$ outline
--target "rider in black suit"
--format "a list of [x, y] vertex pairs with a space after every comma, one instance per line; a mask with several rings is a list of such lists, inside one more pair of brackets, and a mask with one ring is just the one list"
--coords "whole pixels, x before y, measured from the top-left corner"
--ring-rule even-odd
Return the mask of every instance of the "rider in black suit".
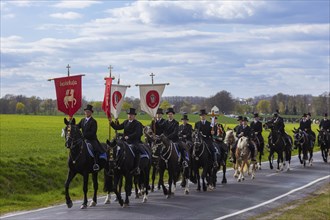
[[158, 136], [162, 134], [163, 132], [163, 128], [164, 128], [163, 124], [164, 124], [166, 120], [163, 117], [163, 110], [162, 108], [158, 108], [156, 114], [156, 119], [152, 121], [151, 126], [151, 128], [154, 134], [158, 135]]
[[238, 138], [243, 137], [243, 136], [248, 138], [248, 146], [251, 153], [251, 159], [252, 161], [256, 161], [255, 156], [255, 147], [253, 143], [252, 143], [250, 139], [252, 130], [250, 126], [248, 126], [248, 121], [247, 117], [244, 117], [242, 126], [239, 127], [237, 132], [237, 136]]
[[138, 175], [140, 172], [139, 166], [140, 162], [140, 152], [142, 152], [140, 145], [142, 143], [141, 140], [143, 128], [142, 124], [137, 120], [135, 119], [136, 115], [136, 111], [134, 108], [130, 108], [128, 112], [127, 111], [128, 117], [128, 119], [126, 120], [121, 124], [114, 123], [110, 117], [110, 124], [112, 128], [116, 130], [120, 130], [124, 129], [124, 138], [127, 143], [132, 145], [133, 146], [133, 150], [135, 154], [134, 167], [135, 167], [132, 172], [134, 175]]
[[258, 113], [255, 113], [254, 116], [254, 121], [251, 122], [250, 125], [252, 132], [254, 132], [254, 136], [255, 134], [260, 144], [260, 149], [261, 155], [263, 155], [264, 143], [264, 139], [262, 135], [262, 122], [259, 121], [259, 117]]
[[216, 150], [213, 144], [212, 136], [211, 131], [212, 130], [211, 123], [205, 119], [207, 114], [204, 108], [203, 110], [200, 110], [200, 121], [196, 122], [195, 125], [194, 130], [202, 133], [203, 140], [205, 141], [209, 151], [211, 153], [213, 161], [214, 161], [214, 167], [218, 167], [217, 159]]
[[88, 106], [84, 109], [85, 117], [86, 118], [82, 118], [77, 126], [82, 129], [82, 133], [84, 138], [93, 146], [94, 159], [94, 163], [93, 170], [98, 172], [99, 168], [98, 161], [99, 155], [105, 152], [104, 148], [100, 143], [97, 138], [97, 122], [92, 116], [93, 110], [93, 106], [91, 105], [86, 105]]

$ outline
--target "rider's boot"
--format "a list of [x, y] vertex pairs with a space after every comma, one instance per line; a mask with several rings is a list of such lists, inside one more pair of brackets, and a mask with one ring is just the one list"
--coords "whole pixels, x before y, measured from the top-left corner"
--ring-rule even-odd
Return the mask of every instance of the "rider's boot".
[[94, 153], [94, 161], [93, 170], [95, 171], [99, 171], [100, 168], [98, 164], [99, 154], [98, 150], [97, 152], [96, 150]]
[[213, 157], [214, 157], [214, 161], [213, 165], [215, 168], [219, 166], [218, 162], [217, 161], [217, 154], [215, 151]]
[[250, 147], [251, 155], [251, 160], [255, 162], [256, 161], [255, 154], [255, 147], [253, 146]]
[[140, 163], [140, 159], [141, 159], [139, 150], [138, 149], [135, 153], [134, 164], [134, 168], [131, 173], [134, 175], [139, 175], [140, 173], [140, 169], [139, 167]]

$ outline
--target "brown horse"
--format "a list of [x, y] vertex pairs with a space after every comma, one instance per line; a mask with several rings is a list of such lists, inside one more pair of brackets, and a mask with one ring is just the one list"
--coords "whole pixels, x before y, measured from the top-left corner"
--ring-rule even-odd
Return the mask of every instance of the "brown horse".
[[[238, 179], [238, 183], [239, 182], [245, 179], [244, 175], [247, 171], [249, 176], [250, 175], [252, 174], [251, 179], [254, 179], [255, 177], [256, 166], [256, 162], [252, 164], [252, 168], [250, 172], [250, 168], [251, 162], [250, 163], [251, 154], [250, 156], [251, 153], [248, 146], [248, 138], [246, 137], [242, 137], [238, 139], [238, 141], [236, 151], [235, 153], [236, 157], [235, 173], [234, 176], [239, 178]], [[255, 156], [257, 156], [257, 150], [255, 150]]]

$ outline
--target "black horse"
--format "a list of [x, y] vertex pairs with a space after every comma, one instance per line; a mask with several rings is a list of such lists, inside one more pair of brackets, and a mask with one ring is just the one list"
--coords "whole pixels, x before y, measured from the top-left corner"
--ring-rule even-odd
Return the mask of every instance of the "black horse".
[[318, 130], [319, 134], [318, 137], [318, 141], [321, 151], [323, 160], [327, 163], [329, 154], [330, 144], [330, 132], [327, 130], [321, 129], [323, 130]]
[[[153, 132], [150, 126], [145, 126], [143, 130], [143, 132], [145, 136], [146, 141], [148, 144], [151, 151], [152, 156], [151, 159], [151, 165], [152, 169], [151, 178], [151, 192], [154, 192], [155, 184], [156, 174], [159, 173], [159, 167], [160, 153], [162, 142], [159, 140], [155, 140]], [[158, 181], [158, 185], [157, 187], [159, 191], [160, 189], [160, 181]]]
[[276, 130], [273, 122], [271, 121], [269, 121], [264, 124], [265, 129], [269, 129], [271, 130], [268, 138], [268, 142], [270, 150], [270, 152], [268, 158], [270, 166], [270, 169], [273, 169], [273, 158], [275, 151], [277, 154], [277, 171], [282, 170], [282, 166], [284, 159], [283, 160], [283, 155], [285, 148], [285, 143], [284, 138], [280, 131]]
[[[299, 129], [300, 130], [298, 130], [294, 128], [293, 133], [294, 131], [294, 141], [295, 145], [298, 149], [298, 157], [300, 161], [300, 163], [306, 166], [306, 161], [308, 160], [310, 166], [312, 166], [313, 158], [313, 145], [311, 142], [307, 133]], [[303, 155], [303, 159], [301, 159], [301, 152]], [[308, 156], [309, 153], [309, 158]]]
[[[207, 186], [206, 179], [208, 179], [210, 183], [214, 182], [211, 178], [216, 178], [211, 175], [215, 173], [214, 172], [212, 173], [213, 164], [213, 160], [212, 159], [211, 154], [208, 150], [208, 147], [205, 141], [203, 140], [202, 135], [200, 132], [194, 132], [193, 137], [193, 142], [192, 163], [192, 167], [193, 171], [196, 176], [197, 186], [197, 191], [201, 191], [201, 187], [200, 178], [202, 178], [202, 183], [203, 191], [207, 191]], [[202, 174], [200, 175], [199, 169], [202, 168]]]
[[[98, 171], [93, 171], [94, 159], [89, 152], [91, 147], [84, 138], [79, 128], [75, 123], [74, 117], [70, 122], [65, 117], [64, 122], [66, 125], [65, 130], [64, 128], [65, 140], [66, 140], [65, 145], [70, 151], [68, 161], [68, 169], [69, 167], [67, 178], [65, 182], [65, 191], [66, 203], [69, 209], [73, 206], [73, 204], [69, 194], [69, 186], [72, 180], [77, 174], [81, 174], [83, 177], [83, 185], [84, 199], [80, 209], [86, 209], [88, 200], [87, 201], [88, 182], [89, 174], [92, 173], [93, 184], [94, 190], [93, 198], [89, 206], [95, 206], [97, 203], [98, 177]], [[103, 169], [106, 164], [106, 160], [101, 159], [99, 162], [100, 170]]]
[[[108, 172], [113, 174], [114, 179], [113, 188], [115, 194], [120, 205], [125, 207], [129, 205], [129, 198], [128, 198], [131, 194], [132, 188], [133, 176], [131, 171], [134, 169], [134, 154], [126, 142], [118, 138], [111, 141], [107, 140], [107, 144], [111, 151], [113, 151], [114, 159], [114, 163], [110, 164], [108, 168], [109, 168]], [[125, 177], [125, 202], [121, 195], [120, 188], [121, 182], [123, 177]]]
[[261, 167], [262, 157], [264, 153], [263, 154], [264, 146], [264, 142], [261, 138], [257, 136], [253, 130], [252, 129], [250, 140], [251, 138], [251, 141], [255, 143], [257, 149], [258, 155], [258, 167], [260, 171]]
[[226, 165], [229, 149], [228, 145], [221, 141], [215, 141], [214, 143], [217, 150], [217, 158], [218, 166], [216, 167], [213, 166], [212, 169], [212, 177], [213, 182], [211, 186], [216, 187], [217, 177], [217, 173], [221, 168], [222, 167], [223, 176], [221, 184], [225, 184], [227, 183], [226, 174]]
[[[162, 145], [160, 145], [161, 149], [160, 150], [159, 171], [159, 180], [160, 184], [162, 187], [164, 195], [168, 198], [170, 198], [172, 194], [172, 184], [175, 188], [180, 175], [180, 170], [179, 155], [176, 144], [174, 143], [170, 140], [163, 134], [158, 137], [158, 140], [162, 142]], [[164, 182], [164, 173], [166, 169], [168, 172], [168, 189], [165, 187]]]

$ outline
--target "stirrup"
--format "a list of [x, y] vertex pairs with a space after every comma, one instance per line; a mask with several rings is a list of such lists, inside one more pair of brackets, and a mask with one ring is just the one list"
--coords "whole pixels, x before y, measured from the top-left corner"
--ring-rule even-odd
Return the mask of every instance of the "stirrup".
[[183, 168], [187, 168], [188, 166], [188, 165], [187, 161], [183, 161], [182, 164]]
[[99, 171], [99, 169], [100, 169], [98, 164], [95, 163], [93, 166], [93, 170], [95, 171]]

